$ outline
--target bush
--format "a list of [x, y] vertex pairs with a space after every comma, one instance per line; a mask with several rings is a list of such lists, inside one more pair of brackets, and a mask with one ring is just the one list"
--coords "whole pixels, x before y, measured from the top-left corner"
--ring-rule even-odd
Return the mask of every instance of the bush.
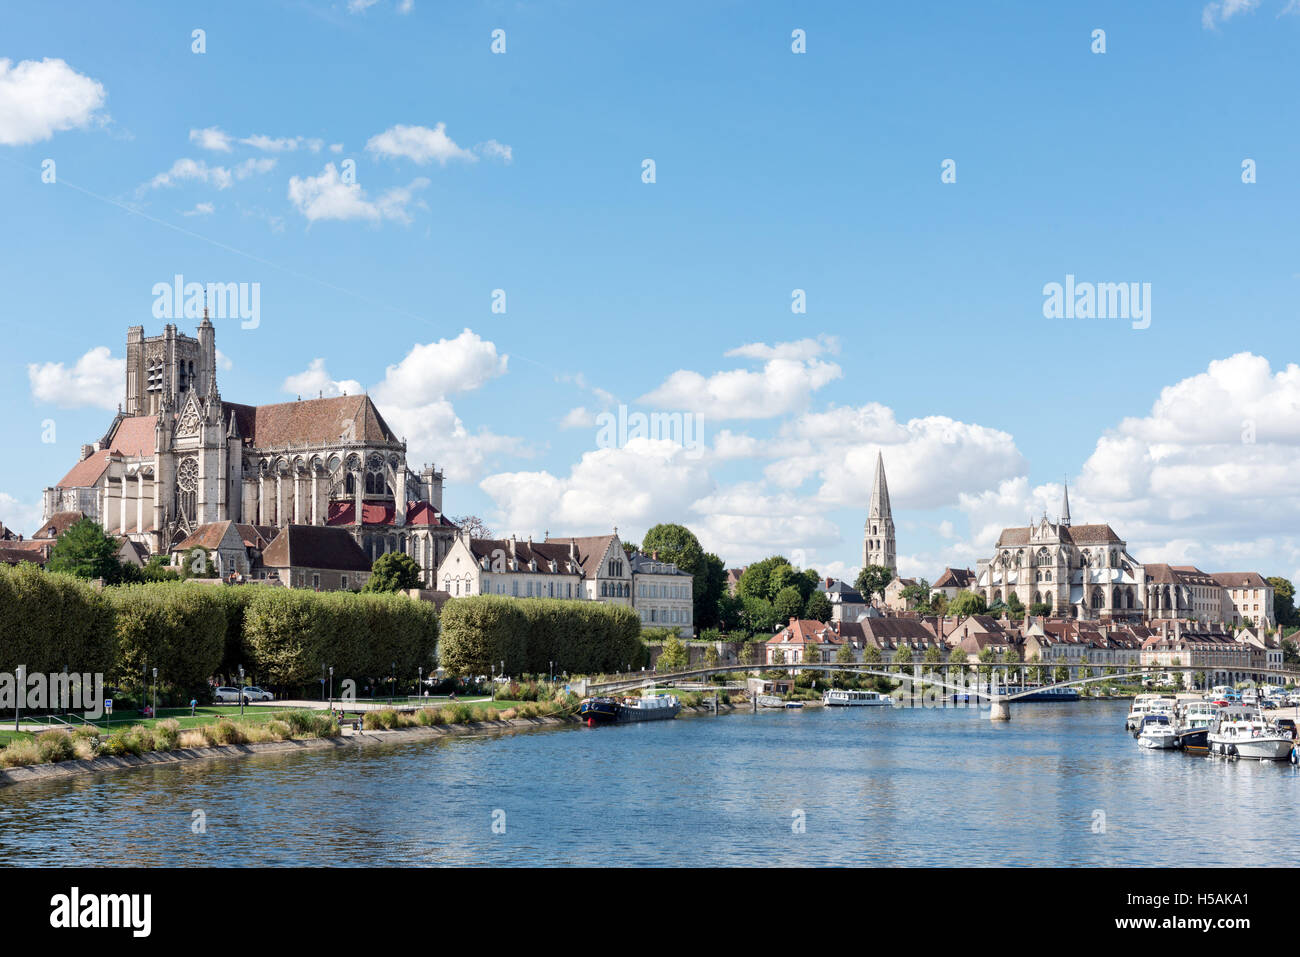
[[38, 764], [41, 760], [40, 749], [35, 741], [29, 740], [16, 740], [0, 751], [0, 766], [7, 767], [15, 767]]
[[106, 589], [115, 610], [115, 631], [117, 639], [117, 657], [114, 671], [119, 679], [131, 680], [156, 667], [162, 680], [189, 692], [205, 688], [221, 661], [226, 643], [226, 612], [213, 587], [195, 584], [175, 583], [151, 583]]
[[246, 738], [243, 728], [228, 719], [223, 718], [214, 724], [203, 725], [200, 729], [209, 745], [213, 746], [245, 743]]
[[116, 648], [113, 607], [103, 592], [70, 575], [46, 572], [33, 564], [25, 563], [15, 566], [0, 565], [0, 671], [14, 673], [19, 665], [25, 666], [28, 674], [61, 672], [66, 667], [72, 673], [107, 673], [113, 665]]
[[153, 731], [155, 749], [164, 751], [176, 749], [178, 743], [180, 732], [179, 722], [175, 719], [164, 719], [155, 724]]
[[292, 729], [287, 722], [277, 719], [273, 719], [265, 725], [273, 740], [285, 740], [292, 737]]

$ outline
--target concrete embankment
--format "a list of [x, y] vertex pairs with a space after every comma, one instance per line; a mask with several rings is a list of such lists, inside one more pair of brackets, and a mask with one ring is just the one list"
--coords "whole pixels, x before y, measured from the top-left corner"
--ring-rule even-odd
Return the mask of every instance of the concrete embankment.
[[[292, 753], [434, 739], [449, 736], [514, 732], [551, 727], [574, 726], [582, 722], [572, 715], [551, 715], [538, 717], [432, 726], [418, 726], [388, 730], [365, 730], [358, 732], [346, 729], [342, 736], [331, 738], [311, 738], [147, 752], [138, 756], [109, 756], [18, 767], [0, 770], [0, 787], [26, 782], [50, 780], [70, 776], [175, 764], [194, 761], [243, 757], [261, 754]], [[683, 707], [681, 715], [712, 715], [712, 707]], [[737, 710], [732, 705], [719, 705], [719, 714]]]

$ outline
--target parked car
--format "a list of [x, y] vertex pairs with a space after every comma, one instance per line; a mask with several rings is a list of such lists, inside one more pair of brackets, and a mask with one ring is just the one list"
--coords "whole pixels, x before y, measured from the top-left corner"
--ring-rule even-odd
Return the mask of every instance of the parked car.
[[1282, 718], [1275, 721], [1276, 726], [1285, 733], [1289, 735], [1294, 740], [1297, 736], [1297, 729], [1296, 722], [1292, 719], [1286, 718]]
[[247, 686], [242, 689], [244, 695], [247, 701], [269, 701], [274, 700], [274, 694], [254, 686]]
[[[232, 687], [218, 687], [214, 692], [214, 702], [219, 704], [228, 703], [239, 703], [241, 698], [241, 693], [239, 689]], [[245, 703], [247, 703], [247, 697], [244, 697]]]

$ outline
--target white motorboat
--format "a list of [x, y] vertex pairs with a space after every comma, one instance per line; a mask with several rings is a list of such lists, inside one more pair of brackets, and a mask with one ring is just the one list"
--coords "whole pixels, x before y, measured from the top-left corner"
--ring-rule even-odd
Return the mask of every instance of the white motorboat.
[[1290, 735], [1269, 723], [1257, 707], [1233, 706], [1221, 710], [1215, 725], [1208, 734], [1207, 739], [1211, 753], [1257, 760], [1287, 760], [1290, 756], [1293, 744]]
[[822, 704], [829, 707], [853, 707], [888, 706], [893, 704], [892, 698], [879, 692], [847, 689], [829, 689], [822, 696]]
[[1145, 715], [1138, 737], [1138, 742], [1141, 747], [1149, 749], [1175, 749], [1178, 745], [1178, 738], [1172, 717], [1163, 711]]
[[1212, 728], [1217, 722], [1220, 710], [1219, 706], [1210, 701], [1190, 702], [1182, 708], [1178, 716], [1179, 730], [1195, 730]]
[[1139, 731], [1146, 715], [1159, 711], [1171, 711], [1175, 702], [1171, 696], [1156, 694], [1141, 694], [1135, 697], [1132, 707], [1126, 718], [1125, 725], [1126, 729], [1135, 733]]

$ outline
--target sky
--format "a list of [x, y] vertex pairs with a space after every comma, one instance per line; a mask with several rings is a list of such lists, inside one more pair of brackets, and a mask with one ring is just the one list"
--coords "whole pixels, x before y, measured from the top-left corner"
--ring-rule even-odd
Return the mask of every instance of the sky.
[[[498, 535], [618, 533], [632, 542], [658, 522], [682, 522], [731, 567], [777, 553], [836, 577], [856, 574], [876, 454], [883, 454], [895, 516], [900, 575], [927, 577], [989, 557], [1000, 528], [1058, 512], [1066, 479], [1074, 522], [1110, 522], [1138, 559], [1300, 578], [1300, 368], [1297, 363], [1300, 0], [856, 4], [511, 2], [320, 0], [111, 4], [6, 0], [0, 30], [0, 450], [0, 521], [29, 535], [39, 525], [41, 496], [107, 428], [123, 395], [126, 327], [161, 333], [162, 286], [183, 282], [244, 284], [258, 309], [215, 319], [221, 397], [250, 405], [366, 390], [408, 447], [408, 462], [444, 469], [446, 513], [480, 515]], [[1103, 317], [1050, 309], [1051, 284], [1127, 284], [1134, 302]]]

